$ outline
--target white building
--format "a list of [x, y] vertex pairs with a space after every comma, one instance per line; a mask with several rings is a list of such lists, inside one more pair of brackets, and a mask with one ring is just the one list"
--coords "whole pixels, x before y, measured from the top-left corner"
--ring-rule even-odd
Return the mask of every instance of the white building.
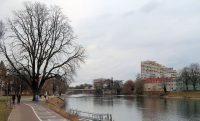
[[172, 69], [174, 68], [169, 68], [162, 65], [158, 63], [155, 62], [157, 61], [142, 61], [141, 64], [141, 78], [158, 78], [163, 77], [176, 78], [177, 74], [176, 70]]

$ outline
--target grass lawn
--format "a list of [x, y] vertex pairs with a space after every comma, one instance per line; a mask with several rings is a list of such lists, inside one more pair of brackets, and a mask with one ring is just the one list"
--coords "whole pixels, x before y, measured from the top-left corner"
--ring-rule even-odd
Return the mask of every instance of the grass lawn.
[[198, 91], [199, 92], [195, 91], [197, 92], [190, 91], [192, 92], [188, 92], [184, 91], [186, 92], [170, 92], [168, 96], [171, 97], [177, 97], [190, 98], [200, 98], [200, 92]]
[[8, 99], [1, 98], [0, 101], [0, 121], [7, 121], [8, 118], [12, 109], [6, 106], [7, 100]]

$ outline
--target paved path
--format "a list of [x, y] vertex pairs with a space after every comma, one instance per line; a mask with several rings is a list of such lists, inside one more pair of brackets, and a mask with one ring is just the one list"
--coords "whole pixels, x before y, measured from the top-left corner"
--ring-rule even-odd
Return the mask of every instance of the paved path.
[[31, 107], [24, 105], [26, 104], [21, 104], [19, 105], [15, 105], [9, 117], [8, 121], [39, 121], [39, 120], [36, 116], [31, 108]]
[[51, 110], [47, 108], [40, 105], [35, 105], [33, 102], [29, 101], [24, 101], [23, 104], [17, 105], [15, 107], [12, 111], [11, 113], [8, 121], [69, 121], [67, 120], [58, 114]]

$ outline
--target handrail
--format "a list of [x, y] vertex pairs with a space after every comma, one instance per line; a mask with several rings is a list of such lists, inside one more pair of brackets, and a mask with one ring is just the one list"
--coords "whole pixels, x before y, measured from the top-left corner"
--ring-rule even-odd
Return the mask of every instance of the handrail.
[[83, 117], [87, 119], [91, 119], [97, 121], [112, 121], [112, 115], [110, 114], [104, 114], [94, 113], [81, 111], [72, 109], [70, 109], [69, 112], [70, 115], [74, 115], [79, 117]]

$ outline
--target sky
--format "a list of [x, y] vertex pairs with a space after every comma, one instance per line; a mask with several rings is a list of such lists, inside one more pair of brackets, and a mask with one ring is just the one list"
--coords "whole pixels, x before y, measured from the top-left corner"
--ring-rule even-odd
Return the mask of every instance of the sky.
[[[117, 80], [127, 80], [131, 79], [134, 80], [136, 75], [140, 72], [140, 65], [141, 61], [150, 60], [156, 61], [159, 63], [168, 67], [172, 67], [178, 71], [185, 66], [194, 63], [200, 63], [200, 56], [198, 52], [200, 52], [200, 0], [40, 0], [39, 2], [49, 5], [57, 5], [61, 7], [63, 12], [68, 18], [77, 38], [77, 42], [84, 46], [87, 52], [87, 58], [77, 71], [73, 85], [85, 83], [92, 83], [93, 79], [102, 78], [110, 78], [112, 77]], [[13, 15], [12, 11], [20, 9], [23, 7], [24, 0], [0, 0], [0, 19], [5, 20]]]

